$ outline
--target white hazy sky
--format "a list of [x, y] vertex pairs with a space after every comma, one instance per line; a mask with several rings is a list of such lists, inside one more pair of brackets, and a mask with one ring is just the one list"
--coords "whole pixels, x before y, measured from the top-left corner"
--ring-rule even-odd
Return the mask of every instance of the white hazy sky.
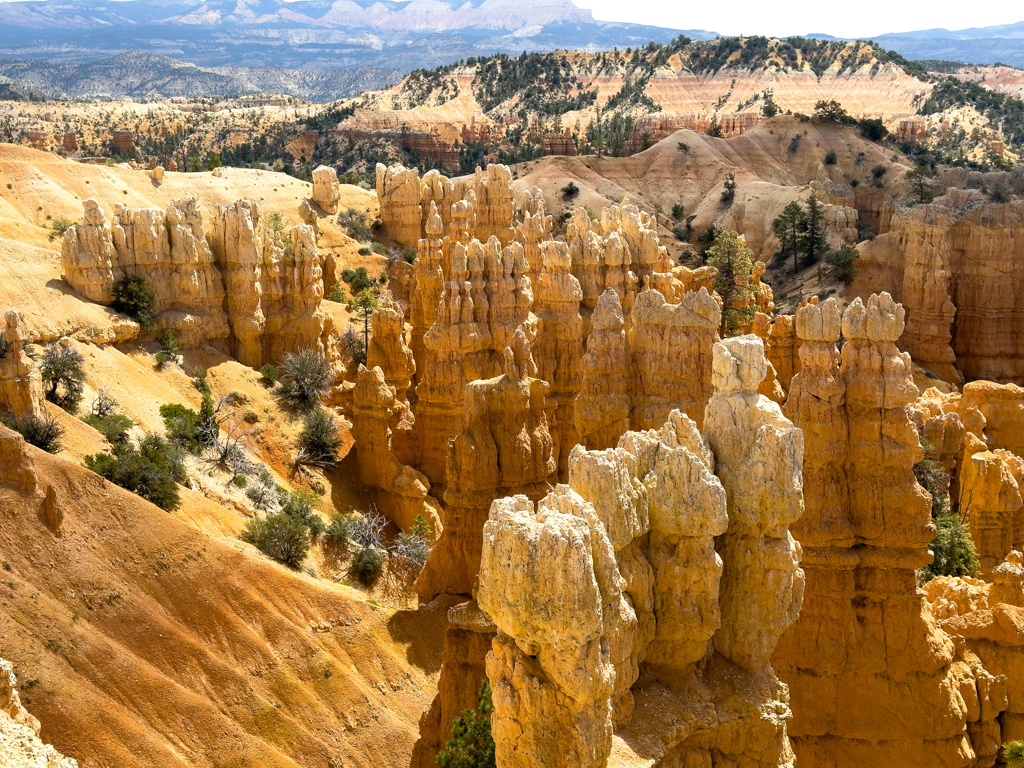
[[695, 3], [670, 0], [573, 0], [578, 6], [592, 9], [596, 19], [637, 23], [680, 29], [705, 29], [728, 35], [786, 36], [821, 33], [844, 37], [869, 38], [885, 33], [937, 28], [958, 29], [1024, 22], [1024, 4], [1018, 0], [990, 0], [977, 4], [960, 0], [855, 0], [851, 3], [832, 0], [699, 0]]

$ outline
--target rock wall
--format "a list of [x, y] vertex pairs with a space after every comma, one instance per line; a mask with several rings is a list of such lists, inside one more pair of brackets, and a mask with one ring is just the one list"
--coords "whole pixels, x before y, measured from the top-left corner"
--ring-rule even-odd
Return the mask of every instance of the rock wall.
[[442, 530], [436, 503], [428, 495], [430, 485], [426, 477], [398, 460], [394, 454], [392, 423], [407, 414], [408, 404], [397, 397], [395, 389], [387, 383], [384, 373], [379, 366], [368, 370], [360, 364], [353, 393], [352, 420], [352, 431], [361, 481], [375, 489], [374, 498], [380, 511], [401, 529], [408, 532], [417, 516], [422, 515], [429, 521], [434, 532]]
[[889, 202], [883, 214], [898, 254], [893, 258], [903, 260], [901, 298], [907, 310], [907, 327], [900, 346], [910, 352], [916, 362], [948, 381], [985, 379], [997, 382], [1020, 381], [1024, 376], [1024, 344], [1021, 340], [1024, 320], [1017, 298], [1024, 287], [1020, 274], [1024, 256], [1024, 205], [1018, 202], [998, 204], [984, 202], [978, 192], [952, 189], [931, 204], [905, 207]]
[[111, 224], [94, 200], [86, 200], [83, 223], [67, 230], [62, 247], [62, 262], [65, 280], [87, 299], [107, 305], [113, 302], [112, 287], [124, 274], [146, 277], [156, 294], [157, 331], [172, 330], [183, 348], [204, 343], [226, 350], [242, 362], [253, 367], [279, 362], [284, 353], [310, 347], [326, 353], [332, 324], [328, 313], [319, 311], [324, 289], [321, 258], [316, 250], [314, 230], [306, 224], [293, 227], [287, 237], [265, 230], [258, 204], [247, 199], [217, 209], [206, 234], [202, 214], [195, 199], [174, 200], [166, 211], [117, 207]]
[[429, 600], [442, 593], [470, 595], [479, 569], [483, 526], [493, 499], [512, 494], [523, 494], [530, 498], [541, 498], [551, 487], [557, 468], [554, 442], [550, 433], [550, 418], [555, 408], [550, 396], [551, 385], [535, 377], [537, 372], [525, 334], [518, 329], [502, 357], [502, 373], [494, 378], [474, 381], [465, 386], [465, 400], [460, 411], [463, 416], [463, 428], [449, 444], [445, 476], [449, 482], [444, 494], [444, 529], [415, 585], [421, 599]]
[[681, 410], [699, 424], [703, 421], [703, 410], [712, 393], [712, 348], [718, 337], [721, 309], [706, 289], [685, 294], [678, 304], [668, 303], [659, 291], [648, 289], [639, 294], [632, 307], [628, 332], [619, 296], [613, 288], [607, 288], [590, 316], [592, 328], [582, 366], [581, 387], [575, 410], [576, 428], [582, 443], [592, 449], [610, 448], [616, 444], [620, 436], [631, 429], [650, 429], [665, 421], [672, 410]]
[[[493, 731], [498, 766], [597, 766], [639, 764], [672, 766], [722, 764], [773, 766], [793, 765], [785, 724], [789, 714], [785, 691], [767, 663], [775, 640], [796, 615], [800, 600], [799, 547], [788, 534], [788, 523], [800, 515], [801, 437], [774, 404], [754, 392], [766, 367], [762, 344], [754, 337], [715, 344], [717, 390], [705, 416], [706, 437], [685, 414], [674, 410], [660, 430], [625, 433], [614, 450], [588, 451], [579, 445], [569, 457], [569, 481], [536, 502], [522, 495], [494, 501], [484, 530], [477, 601], [498, 627], [486, 665], [494, 693]], [[756, 452], [764, 488], [770, 478], [785, 490], [774, 496], [744, 494], [735, 463], [747, 461]], [[790, 557], [780, 557], [775, 541], [783, 541]], [[737, 419], [727, 427], [727, 412]]]
[[[928, 496], [916, 482], [912, 468], [922, 457], [917, 435], [905, 407], [916, 398], [909, 357], [894, 346], [904, 330], [904, 311], [886, 294], [852, 302], [842, 315], [834, 299], [797, 309], [796, 324], [802, 368], [793, 379], [784, 412], [804, 434], [804, 516], [792, 528], [802, 546], [806, 586], [801, 616], [780, 641], [771, 663], [789, 686], [795, 715], [789, 730], [799, 764], [833, 766], [942, 764], [968, 766], [972, 754], [965, 727], [968, 715], [960, 693], [952, 641], [937, 629], [916, 588], [915, 569], [930, 561], [928, 546], [934, 534]], [[841, 333], [847, 340], [840, 354], [835, 344]]]
[[8, 415], [18, 418], [43, 415], [42, 406], [44, 396], [41, 375], [24, 350], [25, 338], [22, 325], [23, 317], [16, 310], [8, 310], [5, 314], [5, 323], [0, 332], [0, 337], [5, 341], [5, 352], [0, 358], [0, 414]]

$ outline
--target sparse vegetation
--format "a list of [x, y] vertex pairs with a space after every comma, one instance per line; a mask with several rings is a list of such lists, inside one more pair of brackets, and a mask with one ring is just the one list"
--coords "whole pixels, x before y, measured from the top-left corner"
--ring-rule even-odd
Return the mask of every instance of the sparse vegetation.
[[260, 373], [262, 382], [269, 387], [273, 387], [277, 382], [279, 378], [279, 371], [277, 367], [269, 363], [262, 366]]
[[829, 150], [824, 157], [824, 165], [836, 165], [838, 162], [838, 158], [837, 154], [835, 150]]
[[734, 201], [737, 184], [735, 180], [735, 174], [731, 172], [727, 174], [723, 184], [723, 190], [720, 198], [723, 203], [730, 204]]
[[832, 276], [837, 280], [845, 285], [849, 285], [854, 281], [857, 272], [856, 263], [859, 255], [855, 247], [848, 244], [839, 249], [831, 251], [826, 257], [826, 261], [829, 265]]
[[168, 328], [161, 337], [160, 342], [161, 349], [156, 356], [156, 366], [158, 370], [162, 370], [169, 362], [176, 360], [180, 352], [179, 346], [174, 333]]
[[286, 353], [282, 365], [282, 375], [284, 396], [299, 405], [306, 406], [319, 402], [333, 384], [334, 374], [328, 361], [322, 353], [314, 350], [306, 349], [296, 353]]
[[349, 237], [360, 242], [366, 242], [373, 239], [373, 234], [370, 228], [366, 223], [366, 214], [351, 208], [339, 213], [336, 220], [339, 226]]
[[1017, 740], [1003, 744], [1003, 757], [1006, 762], [1007, 768], [1024, 768], [1024, 740]]
[[181, 453], [173, 444], [155, 434], [143, 439], [137, 448], [129, 444], [114, 445], [112, 454], [94, 454], [85, 457], [84, 466], [107, 480], [148, 500], [165, 510], [172, 510], [180, 504], [180, 497], [176, 483], [185, 482], [186, 473]]
[[64, 435], [64, 430], [53, 416], [49, 414], [38, 416], [31, 414], [21, 418], [7, 417], [0, 418], [0, 423], [20, 434], [28, 444], [34, 446], [52, 454], [59, 453], [62, 449], [61, 440]]
[[437, 756], [436, 760], [440, 768], [496, 768], [495, 746], [491, 731], [491, 716], [493, 712], [492, 693], [489, 681], [485, 679], [481, 684], [475, 710], [467, 708], [453, 721], [451, 735], [444, 748]]
[[40, 365], [40, 372], [44, 385], [46, 399], [71, 413], [76, 413], [83, 396], [85, 377], [83, 356], [68, 344], [58, 342], [47, 347]]
[[66, 231], [78, 223], [64, 216], [55, 216], [49, 223], [48, 227], [50, 230], [49, 239], [52, 240], [62, 238]]
[[299, 568], [307, 555], [311, 544], [310, 529], [297, 517], [281, 511], [248, 520], [241, 534], [242, 540], [252, 544], [269, 557], [294, 569]]
[[130, 276], [125, 274], [112, 286], [113, 300], [112, 305], [115, 309], [128, 315], [137, 321], [144, 330], [151, 331], [156, 330], [156, 319], [154, 313], [156, 298], [156, 293], [145, 276]]

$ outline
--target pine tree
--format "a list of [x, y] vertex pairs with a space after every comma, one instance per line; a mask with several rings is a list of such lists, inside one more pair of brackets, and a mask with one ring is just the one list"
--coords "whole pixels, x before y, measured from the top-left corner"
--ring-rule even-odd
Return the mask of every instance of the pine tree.
[[810, 263], [816, 263], [823, 257], [827, 250], [826, 225], [823, 215], [824, 211], [816, 197], [812, 195], [809, 200], [803, 228], [799, 240], [799, 247]]
[[806, 216], [798, 201], [792, 201], [785, 207], [780, 215], [773, 221], [773, 229], [780, 242], [782, 256], [793, 253], [794, 263], [794, 275], [799, 272], [799, 249], [801, 233], [806, 225]]
[[494, 709], [492, 701], [492, 693], [489, 681], [484, 679], [479, 692], [476, 711], [466, 708], [460, 717], [456, 717], [452, 725], [452, 735], [442, 751], [437, 754], [436, 761], [441, 768], [496, 768], [495, 746], [491, 731], [490, 716]]
[[752, 321], [755, 313], [753, 283], [753, 253], [746, 245], [744, 239], [733, 230], [725, 230], [718, 235], [713, 246], [709, 248], [707, 264], [716, 268], [718, 273], [713, 287], [722, 299], [723, 305], [720, 334], [723, 338], [737, 334], [746, 325]]

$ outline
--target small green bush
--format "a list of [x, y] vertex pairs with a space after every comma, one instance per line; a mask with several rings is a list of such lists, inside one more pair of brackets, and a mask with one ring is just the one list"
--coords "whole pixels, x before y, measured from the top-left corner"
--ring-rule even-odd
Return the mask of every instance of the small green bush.
[[103, 417], [95, 413], [91, 413], [83, 417], [83, 421], [102, 433], [111, 445], [127, 442], [130, 429], [134, 426], [133, 420], [125, 415], [116, 413]]
[[958, 514], [941, 514], [934, 518], [937, 530], [936, 536], [930, 545], [934, 558], [933, 562], [923, 568], [923, 580], [927, 581], [936, 576], [952, 576], [957, 577], [972, 576], [976, 573], [979, 563], [975, 546], [969, 530]]
[[271, 364], [265, 364], [261, 369], [261, 377], [264, 383], [268, 386], [272, 386], [277, 383], [279, 376], [279, 371], [277, 367]]
[[49, 239], [53, 240], [63, 236], [67, 230], [77, 223], [65, 216], [56, 216], [51, 221], [49, 225], [50, 231]]
[[158, 370], [162, 370], [166, 365], [177, 357], [180, 351], [175, 335], [169, 328], [163, 334], [160, 341], [161, 349], [156, 356], [156, 366]]
[[299, 440], [302, 451], [306, 458], [315, 462], [323, 462], [332, 463], [337, 460], [337, 451], [342, 446], [337, 423], [333, 418], [324, 408], [318, 407], [307, 414]]
[[387, 255], [387, 247], [382, 243], [376, 241], [371, 244], [371, 250], [374, 254], [381, 255]]
[[60, 441], [64, 434], [64, 430], [52, 415], [48, 414], [42, 417], [31, 415], [21, 418], [0, 418], [0, 423], [22, 435], [27, 443], [52, 454], [58, 453], [62, 448]]
[[360, 267], [354, 270], [350, 268], [346, 268], [342, 273], [341, 278], [349, 287], [353, 295], [369, 288], [373, 285], [373, 280], [369, 275], [366, 267]]
[[1003, 745], [1003, 756], [1006, 761], [1007, 768], [1024, 768], [1024, 740], [1015, 740], [1017, 741], [1008, 742]]
[[150, 501], [165, 510], [172, 510], [180, 504], [180, 497], [176, 483], [183, 482], [187, 476], [180, 451], [171, 443], [156, 435], [150, 435], [143, 440], [137, 449], [129, 444], [115, 445], [112, 454], [95, 454], [85, 457], [84, 466], [113, 483]]
[[824, 157], [824, 165], [836, 165], [838, 161], [837, 154], [835, 150], [829, 150]]
[[406, 263], [410, 264], [414, 264], [417, 254], [416, 248], [408, 247], [403, 249], [402, 254], [402, 258]]
[[361, 247], [357, 250], [358, 255], [364, 256], [368, 256], [372, 254], [371, 247], [365, 246]]
[[334, 283], [330, 291], [326, 297], [329, 300], [338, 303], [344, 303], [347, 299], [341, 282], [339, 281]]
[[208, 372], [206, 368], [201, 366], [197, 366], [193, 370], [191, 375], [194, 388], [202, 394], [207, 395], [211, 394], [211, 389], [208, 378]]
[[46, 399], [71, 413], [76, 413], [83, 396], [85, 376], [84, 367], [84, 357], [72, 348], [59, 343], [55, 343], [46, 348], [40, 368], [41, 375], [45, 388]]
[[672, 217], [677, 220], [682, 220], [685, 215], [684, 206], [681, 202], [673, 205], [672, 210]]
[[282, 375], [285, 397], [301, 405], [307, 405], [319, 402], [321, 398], [331, 387], [334, 377], [330, 364], [324, 355], [314, 350], [303, 350], [297, 353], [286, 353], [282, 365]]
[[309, 550], [311, 541], [309, 529], [299, 518], [282, 512], [250, 519], [246, 524], [241, 535], [242, 540], [254, 545], [262, 552], [273, 559], [293, 568], [300, 567]]
[[358, 521], [353, 515], [343, 515], [335, 513], [332, 517], [330, 524], [326, 528], [324, 534], [325, 538], [331, 542], [338, 545], [347, 547], [352, 539], [354, 531]]
[[561, 191], [563, 199], [568, 201], [574, 199], [578, 196], [580, 191], [578, 186], [573, 181], [569, 181], [560, 191]]
[[337, 221], [342, 230], [352, 238], [358, 241], [364, 242], [372, 238], [372, 231], [366, 224], [366, 215], [354, 209], [350, 208], [345, 211], [338, 214]]
[[476, 710], [467, 708], [453, 721], [451, 735], [444, 748], [435, 758], [439, 768], [496, 768], [495, 745], [491, 731], [491, 716], [494, 710], [490, 682], [485, 679], [481, 685], [478, 695]]
[[847, 245], [840, 249], [832, 251], [826, 256], [826, 261], [831, 267], [830, 272], [837, 280], [845, 285], [850, 285], [855, 279], [857, 272], [856, 261], [860, 257], [855, 247]]
[[367, 546], [357, 550], [351, 561], [350, 570], [352, 576], [365, 586], [371, 586], [377, 582], [383, 573], [387, 555], [386, 550]]
[[179, 404], [162, 404], [159, 410], [164, 423], [168, 439], [193, 454], [198, 454], [215, 442], [219, 432], [212, 396], [208, 393], [204, 393], [200, 413]]
[[144, 330], [151, 331], [156, 329], [156, 321], [154, 311], [156, 300], [156, 293], [145, 276], [139, 276], [133, 277], [126, 274], [112, 286], [113, 300], [112, 305], [115, 309], [128, 315], [138, 321]]
[[871, 169], [872, 178], [876, 183], [881, 181], [882, 177], [887, 173], [888, 169], [885, 165], [878, 164]]
[[265, 466], [256, 473], [254, 482], [246, 488], [246, 495], [255, 508], [262, 511], [269, 511], [276, 506], [279, 495], [272, 474]]

